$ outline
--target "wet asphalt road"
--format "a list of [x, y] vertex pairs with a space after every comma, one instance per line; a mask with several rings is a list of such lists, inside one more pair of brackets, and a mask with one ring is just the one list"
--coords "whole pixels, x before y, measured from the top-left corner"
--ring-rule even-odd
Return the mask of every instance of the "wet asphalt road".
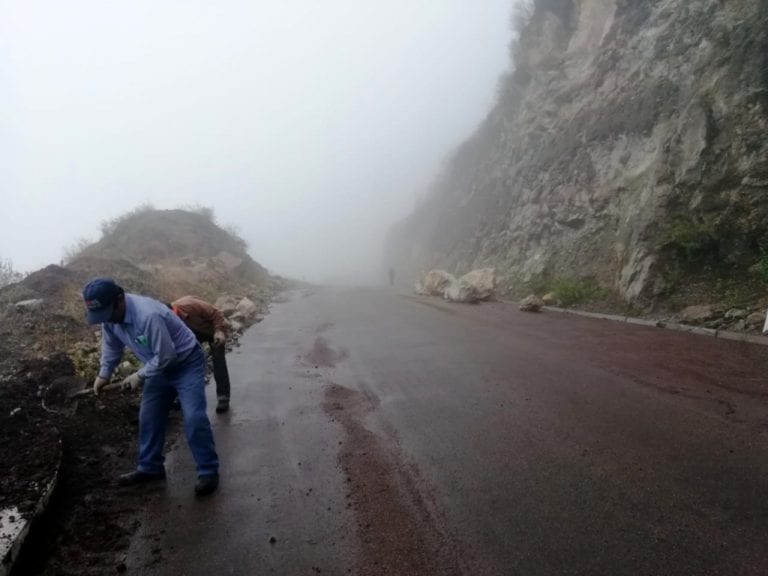
[[266, 320], [249, 331], [228, 359], [233, 380], [233, 409], [224, 417], [211, 414], [222, 465], [221, 491], [203, 502], [193, 498], [194, 468], [183, 440], [168, 454], [168, 486], [148, 494], [147, 512], [127, 558], [129, 573], [203, 575], [221, 574], [542, 575], [768, 575], [768, 348], [553, 313], [525, 314], [508, 305], [459, 306], [371, 289], [325, 289], [292, 294], [289, 301], [274, 305]]

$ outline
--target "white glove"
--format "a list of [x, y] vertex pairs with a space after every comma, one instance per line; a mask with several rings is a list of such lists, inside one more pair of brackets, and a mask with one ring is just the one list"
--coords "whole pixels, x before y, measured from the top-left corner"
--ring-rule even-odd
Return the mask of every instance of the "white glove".
[[98, 395], [101, 389], [109, 383], [109, 379], [101, 377], [102, 376], [97, 376], [94, 381], [93, 386], [94, 395]]
[[226, 336], [224, 332], [220, 330], [216, 331], [213, 338], [213, 342], [214, 346], [218, 346], [216, 347], [223, 346], [226, 342]]
[[143, 384], [144, 378], [137, 372], [125, 378], [121, 383], [122, 390], [135, 390], [141, 388]]

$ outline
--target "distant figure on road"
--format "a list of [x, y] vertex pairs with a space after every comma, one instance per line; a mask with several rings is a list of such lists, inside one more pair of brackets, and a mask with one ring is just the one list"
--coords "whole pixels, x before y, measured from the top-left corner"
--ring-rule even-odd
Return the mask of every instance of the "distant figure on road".
[[389, 281], [390, 286], [393, 287], [395, 282], [395, 277], [396, 273], [394, 268], [390, 267], [388, 271]]
[[228, 412], [230, 400], [230, 381], [225, 357], [228, 326], [223, 314], [216, 307], [201, 299], [191, 296], [185, 296], [173, 302], [169, 305], [175, 314], [180, 317], [192, 331], [199, 342], [205, 342], [209, 344], [213, 365], [214, 378], [216, 385], [217, 400], [216, 413]]
[[124, 486], [137, 485], [166, 479], [163, 451], [168, 414], [175, 395], [179, 397], [182, 407], [186, 439], [197, 466], [198, 478], [194, 492], [201, 496], [215, 492], [219, 481], [219, 464], [210, 423], [206, 412], [205, 381], [206, 362], [202, 349], [191, 330], [163, 303], [147, 297], [127, 293], [111, 279], [98, 278], [91, 281], [84, 287], [83, 296], [87, 310], [88, 324], [102, 324], [102, 347], [100, 369], [92, 387], [96, 394], [109, 383], [110, 377], [120, 362], [126, 345], [145, 364], [140, 370], [123, 381], [123, 385], [135, 388], [143, 387], [139, 417], [139, 452], [137, 470], [117, 477], [118, 484]]

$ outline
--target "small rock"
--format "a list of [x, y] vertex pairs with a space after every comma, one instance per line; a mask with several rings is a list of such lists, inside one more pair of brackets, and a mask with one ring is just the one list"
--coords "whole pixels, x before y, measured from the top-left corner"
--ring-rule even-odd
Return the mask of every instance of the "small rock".
[[43, 307], [44, 303], [44, 299], [28, 299], [30, 300], [25, 300], [15, 303], [16, 309], [21, 310], [37, 310]]
[[749, 314], [748, 310], [740, 309], [735, 309], [735, 308], [727, 311], [724, 318], [729, 319], [738, 320], [746, 318]]
[[766, 317], [764, 313], [760, 312], [755, 312], [748, 315], [745, 320], [747, 328], [762, 327]]
[[694, 305], [686, 308], [681, 312], [681, 317], [684, 321], [693, 323], [702, 322], [713, 319], [716, 316], [712, 306], [708, 305]]
[[21, 411], [21, 407], [17, 407], [10, 412], [10, 416], [12, 417], [20, 413]]
[[555, 305], [559, 302], [558, 301], [554, 293], [551, 292], [546, 294], [542, 297], [542, 302], [543, 302], [545, 306], [551, 306]]
[[746, 329], [746, 321], [742, 319], [735, 323], [730, 329], [734, 331], [741, 332], [745, 331]]
[[276, 539], [274, 536], [271, 536], [269, 539], [269, 543], [271, 544], [275, 544], [277, 540]]
[[215, 303], [215, 307], [219, 309], [225, 317], [231, 316], [235, 311], [237, 307], [238, 300], [235, 296], [229, 295], [225, 295], [218, 298]]
[[542, 299], [535, 295], [530, 295], [521, 302], [519, 307], [521, 311], [528, 312], [539, 312], [544, 305]]
[[249, 299], [244, 297], [240, 301], [237, 305], [233, 316], [237, 316], [246, 318], [250, 318], [254, 317], [258, 313], [258, 309], [254, 302]]

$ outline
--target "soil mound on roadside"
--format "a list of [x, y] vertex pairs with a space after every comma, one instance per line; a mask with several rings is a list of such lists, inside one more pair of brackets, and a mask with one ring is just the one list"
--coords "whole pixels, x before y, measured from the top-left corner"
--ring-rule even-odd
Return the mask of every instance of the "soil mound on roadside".
[[[133, 269], [125, 270], [125, 264], [148, 273], [153, 278], [145, 290], [169, 300], [185, 294], [193, 294], [213, 299], [223, 291], [242, 291], [247, 286], [266, 283], [270, 277], [266, 269], [253, 260], [247, 251], [247, 244], [235, 231], [224, 229], [216, 223], [210, 211], [160, 210], [142, 208], [104, 224], [102, 239], [85, 248], [70, 261], [68, 268], [96, 272], [101, 264], [102, 269], [114, 270], [113, 277], [122, 278], [124, 271], [131, 278], [140, 281]], [[121, 269], [114, 269], [116, 263], [121, 263]]]
[[[121, 570], [121, 559], [137, 523], [137, 512], [142, 505], [141, 496], [115, 492], [111, 482], [115, 475], [134, 467], [139, 392], [84, 396], [58, 412], [43, 404], [52, 383], [65, 378], [81, 388], [88, 387], [99, 364], [99, 329], [86, 324], [81, 290], [90, 277], [112, 277], [129, 292], [145, 294], [167, 302], [189, 293], [214, 302], [222, 295], [246, 297], [253, 307], [253, 317], [262, 312], [280, 283], [248, 255], [245, 242], [235, 233], [217, 226], [210, 211], [156, 210], [144, 207], [104, 224], [102, 239], [70, 255], [65, 266], [49, 265], [0, 290], [0, 410], [0, 446], [7, 473], [0, 483], [0, 507], [18, 509], [21, 517], [27, 518], [38, 504], [41, 486], [45, 486], [61, 461], [60, 482], [45, 522], [32, 531], [25, 553], [14, 570], [26, 574], [103, 574]], [[172, 428], [178, 425], [178, 415], [172, 416]]]

